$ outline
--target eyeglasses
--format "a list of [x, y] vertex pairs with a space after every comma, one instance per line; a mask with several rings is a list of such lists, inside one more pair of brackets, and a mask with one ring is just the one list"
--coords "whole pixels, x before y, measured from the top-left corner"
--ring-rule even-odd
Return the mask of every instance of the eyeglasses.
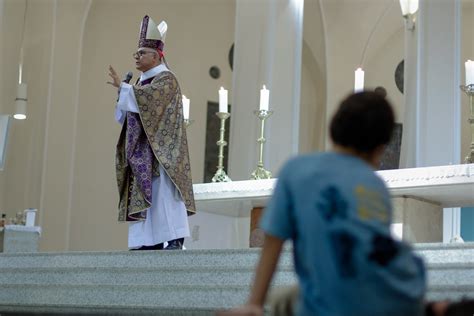
[[149, 53], [154, 53], [156, 52], [148, 51], [138, 51], [134, 53], [133, 54], [132, 56], [137, 59], [138, 59], [145, 55]]

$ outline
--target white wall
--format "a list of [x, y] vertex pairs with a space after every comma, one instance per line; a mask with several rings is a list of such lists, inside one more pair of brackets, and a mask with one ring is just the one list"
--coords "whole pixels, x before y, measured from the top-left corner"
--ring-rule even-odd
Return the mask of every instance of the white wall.
[[299, 152], [308, 152], [316, 150], [321, 151], [325, 150], [326, 134], [326, 109], [327, 97], [326, 93], [327, 87], [326, 74], [326, 42], [323, 15], [321, 11], [321, 7], [319, 1], [306, 1], [304, 8], [303, 35], [302, 60], [301, 95], [301, 100], [299, 130], [300, 143]]
[[[28, 85], [28, 115], [27, 120], [23, 121], [12, 120], [5, 169], [0, 175], [0, 182], [5, 183], [1, 205], [9, 217], [13, 216], [17, 211], [30, 207], [38, 207], [40, 203], [45, 121], [46, 114], [45, 107], [48, 100], [48, 78], [51, 52], [52, 8], [52, 0], [29, 1], [27, 16], [27, 22], [25, 26], [25, 59], [23, 71], [23, 79]], [[20, 46], [25, 8], [25, 1], [19, 1], [5, 0], [4, 5], [2, 27], [1, 66], [3, 70], [0, 73], [2, 92], [0, 96], [3, 107], [1, 112], [11, 114], [14, 110], [14, 100], [16, 96], [16, 86], [18, 82], [18, 69]]]
[[[353, 91], [354, 83], [354, 70], [361, 65], [365, 70], [367, 88], [374, 88], [382, 82], [392, 80], [394, 71], [392, 64], [386, 64], [379, 62], [379, 64], [372, 64], [371, 57], [378, 59], [387, 54], [393, 56], [396, 52], [388, 51], [386, 42], [403, 26], [403, 19], [397, 2], [390, 0], [385, 1], [322, 0], [323, 14], [324, 15], [327, 44], [326, 48], [327, 64], [327, 120], [329, 120], [341, 99]], [[391, 85], [386, 87], [389, 97], [393, 99], [397, 114], [402, 112], [403, 104], [397, 100], [397, 93]], [[396, 49], [400, 52], [399, 60], [403, 59], [403, 50]]]
[[395, 70], [398, 65], [404, 58], [404, 29], [400, 24], [400, 28], [391, 34], [387, 34], [386, 38], [380, 40], [379, 47], [376, 51], [370, 51], [366, 63], [365, 84], [368, 89], [373, 89], [379, 86], [383, 86], [387, 91], [387, 96], [393, 105], [395, 110], [396, 120], [399, 122], [403, 122], [404, 114], [404, 102], [403, 95], [396, 86], [395, 81]]

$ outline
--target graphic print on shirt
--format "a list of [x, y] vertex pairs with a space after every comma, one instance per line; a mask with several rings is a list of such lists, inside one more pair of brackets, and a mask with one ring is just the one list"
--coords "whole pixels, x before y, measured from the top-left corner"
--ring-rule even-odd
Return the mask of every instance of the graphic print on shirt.
[[321, 192], [321, 198], [317, 202], [316, 208], [322, 212], [323, 216], [327, 221], [331, 221], [335, 217], [347, 218], [347, 211], [348, 207], [347, 203], [336, 188], [332, 186], [329, 186]]
[[354, 190], [354, 192], [357, 202], [357, 214], [359, 219], [363, 221], [373, 220], [377, 220], [383, 223], [389, 224], [390, 219], [388, 206], [384, 202], [384, 198], [379, 192], [369, 189], [362, 185], [357, 185]]

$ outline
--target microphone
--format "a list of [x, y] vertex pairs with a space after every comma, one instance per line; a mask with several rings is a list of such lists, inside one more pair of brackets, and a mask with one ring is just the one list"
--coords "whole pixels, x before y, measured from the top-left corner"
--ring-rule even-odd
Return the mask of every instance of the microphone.
[[[133, 76], [133, 74], [130, 70], [128, 73], [127, 72], [125, 76], [122, 81], [124, 83], [130, 84], [129, 83]], [[120, 98], [120, 89], [119, 87], [117, 101], [118, 102]]]
[[133, 76], [133, 74], [130, 70], [125, 76], [123, 80], [122, 81], [122, 82], [127, 83], [129, 83]]

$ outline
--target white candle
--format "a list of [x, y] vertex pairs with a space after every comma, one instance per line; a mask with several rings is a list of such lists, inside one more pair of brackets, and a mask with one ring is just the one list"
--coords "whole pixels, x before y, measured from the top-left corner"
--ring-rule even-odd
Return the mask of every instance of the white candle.
[[260, 102], [259, 109], [268, 111], [269, 107], [269, 90], [267, 89], [266, 88], [264, 84], [263, 87], [260, 91]]
[[183, 94], [182, 98], [183, 106], [183, 113], [184, 119], [189, 119], [190, 107], [190, 99], [186, 98]]
[[355, 93], [363, 91], [364, 87], [364, 72], [361, 68], [357, 68], [356, 72], [355, 70], [355, 74], [354, 91]]
[[472, 84], [474, 84], [474, 61], [468, 60], [465, 63], [465, 69], [466, 83], [465, 81], [466, 86]]
[[228, 112], [228, 91], [221, 87], [219, 91], [219, 112]]

